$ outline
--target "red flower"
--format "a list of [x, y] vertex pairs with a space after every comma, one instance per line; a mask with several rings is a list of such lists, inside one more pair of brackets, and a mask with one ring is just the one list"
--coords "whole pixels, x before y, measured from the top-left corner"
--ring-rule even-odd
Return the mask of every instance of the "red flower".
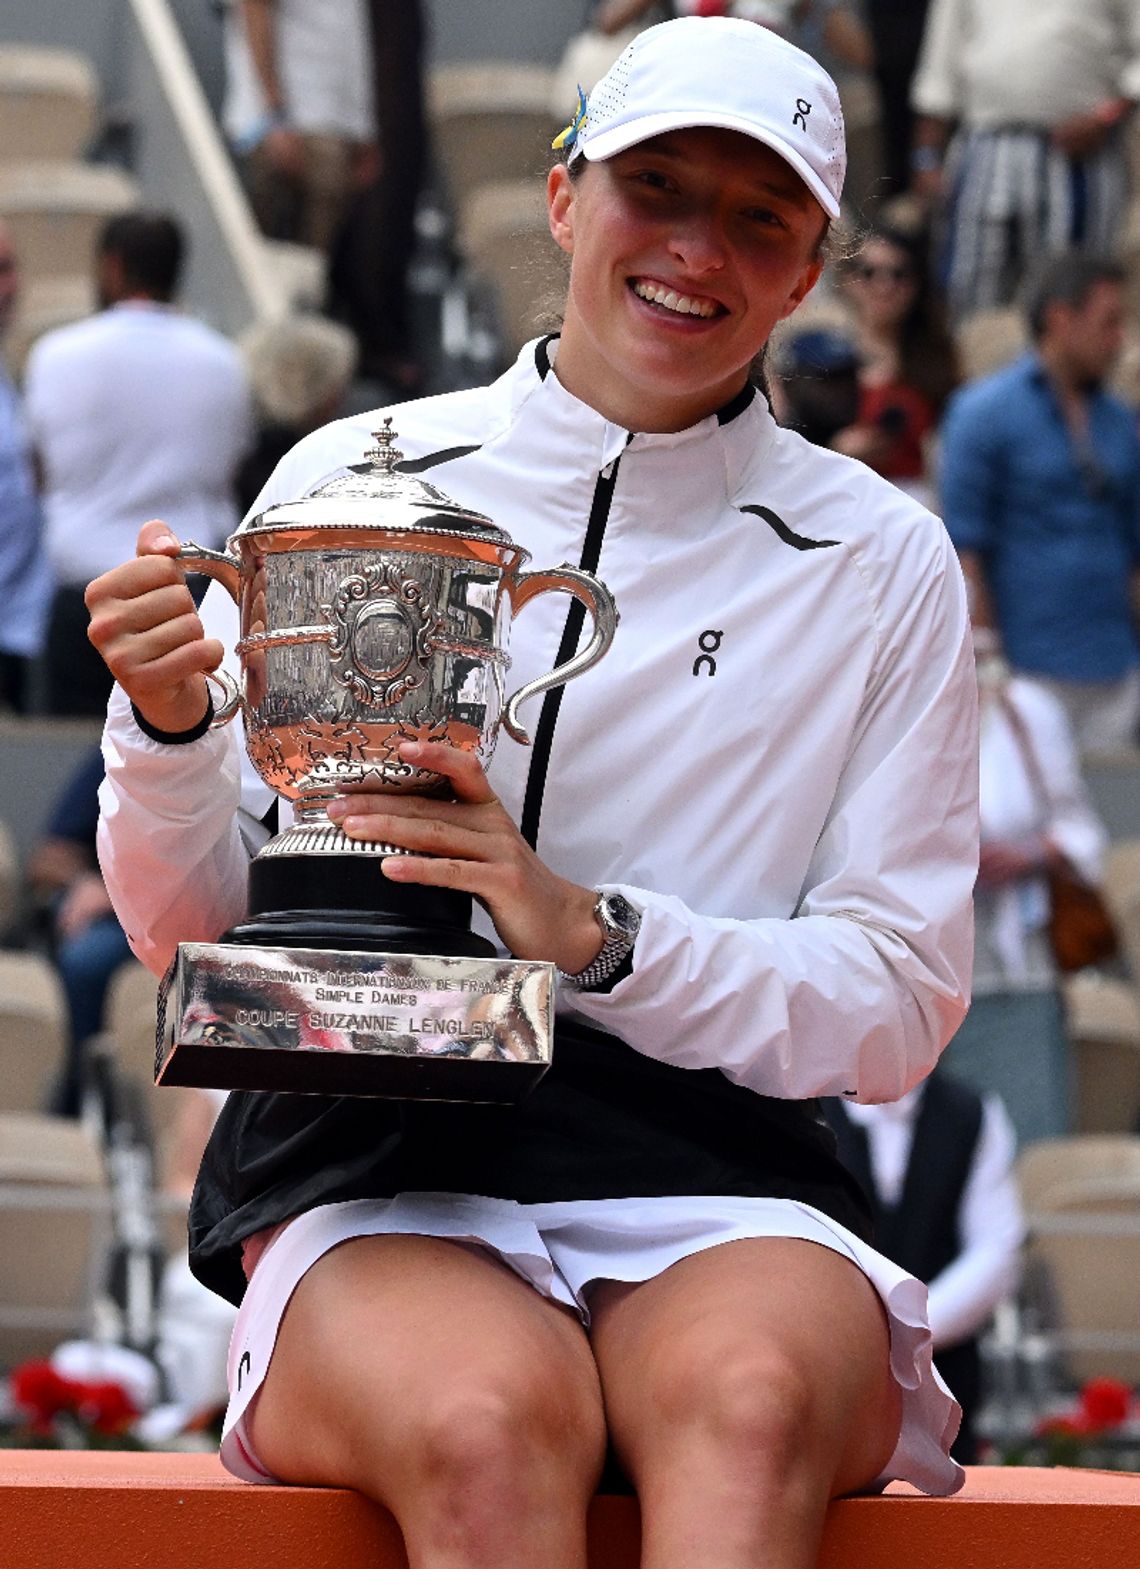
[[60, 1411], [71, 1409], [73, 1405], [73, 1386], [46, 1361], [29, 1361], [16, 1368], [11, 1375], [11, 1392], [16, 1404], [29, 1414], [35, 1424], [46, 1424]]
[[139, 1413], [125, 1390], [115, 1381], [76, 1383], [72, 1385], [76, 1401], [75, 1410], [80, 1419], [100, 1433], [116, 1434], [125, 1430]]
[[698, 0], [693, 13], [701, 17], [722, 16], [726, 14], [728, 7], [728, 0]]
[[139, 1413], [125, 1389], [115, 1381], [88, 1382], [66, 1379], [46, 1361], [32, 1361], [21, 1365], [11, 1374], [11, 1389], [14, 1402], [28, 1415], [30, 1427], [38, 1434], [50, 1433], [53, 1419], [62, 1412], [72, 1413], [83, 1423], [103, 1434], [116, 1434], [125, 1430]]
[[1128, 1417], [1132, 1402], [1132, 1392], [1130, 1387], [1122, 1381], [1108, 1377], [1090, 1379], [1083, 1387], [1080, 1394], [1081, 1413], [1091, 1430], [1099, 1430], [1120, 1426]]

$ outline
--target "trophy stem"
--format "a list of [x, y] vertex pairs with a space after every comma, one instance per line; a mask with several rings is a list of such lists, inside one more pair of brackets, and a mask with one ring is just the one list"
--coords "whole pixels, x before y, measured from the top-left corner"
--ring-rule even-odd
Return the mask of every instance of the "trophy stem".
[[251, 863], [249, 874], [249, 918], [230, 933], [229, 941], [324, 947], [336, 946], [457, 956], [494, 957], [494, 946], [471, 931], [472, 897], [463, 891], [389, 881], [382, 873], [378, 856], [350, 853], [362, 848], [357, 841], [345, 839], [349, 852], [315, 850], [301, 835], [318, 834], [322, 843], [341, 831], [326, 819], [323, 830], [314, 809], [309, 824], [296, 824], [270, 843]]

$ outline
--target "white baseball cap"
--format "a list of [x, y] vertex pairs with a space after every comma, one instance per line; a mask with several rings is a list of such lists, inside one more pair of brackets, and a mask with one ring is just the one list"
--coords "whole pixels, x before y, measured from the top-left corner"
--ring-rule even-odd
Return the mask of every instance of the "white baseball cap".
[[560, 139], [572, 160], [580, 153], [592, 161], [606, 159], [652, 136], [689, 127], [724, 128], [750, 136], [777, 152], [801, 178], [830, 217], [838, 218], [846, 163], [844, 122], [836, 85], [814, 58], [763, 26], [737, 18], [685, 16], [658, 24], [638, 34], [590, 94], [584, 109]]

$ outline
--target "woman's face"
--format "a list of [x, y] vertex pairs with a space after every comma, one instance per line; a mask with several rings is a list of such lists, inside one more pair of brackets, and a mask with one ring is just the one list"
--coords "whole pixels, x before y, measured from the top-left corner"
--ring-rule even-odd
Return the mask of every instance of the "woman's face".
[[548, 189], [551, 230], [557, 242], [572, 258], [570, 288], [557, 362], [559, 379], [573, 392], [620, 425], [645, 431], [681, 429], [718, 408], [743, 387], [749, 366], [777, 322], [791, 313], [814, 285], [822, 267], [817, 255], [825, 215], [802, 181], [777, 154], [749, 137], [727, 130], [697, 128], [668, 133], [586, 168], [575, 181], [561, 164], [551, 172]]
[[853, 264], [848, 280], [848, 285], [856, 311], [866, 325], [881, 330], [894, 328], [902, 323], [914, 304], [920, 282], [912, 261], [904, 250], [883, 239], [870, 239], [863, 246]]

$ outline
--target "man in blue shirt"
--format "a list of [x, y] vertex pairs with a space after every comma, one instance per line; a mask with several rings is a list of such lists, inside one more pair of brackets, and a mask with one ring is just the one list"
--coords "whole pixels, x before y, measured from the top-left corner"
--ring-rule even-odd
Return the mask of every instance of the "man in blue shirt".
[[1121, 353], [1126, 311], [1122, 271], [1113, 262], [1069, 253], [1047, 263], [1030, 292], [1027, 311], [1034, 347], [1015, 363], [961, 390], [951, 402], [943, 428], [941, 496], [945, 521], [967, 577], [975, 626], [995, 629], [1012, 668], [1042, 680], [1062, 700], [1082, 751], [1134, 744], [1140, 709], [1140, 668], [1134, 607], [1140, 557], [1140, 444], [1135, 415], [1102, 385]]
[[[22, 711], [28, 706], [29, 665], [42, 646], [51, 580], [42, 546], [41, 514], [33, 477], [29, 438], [23, 424], [18, 396], [9, 376], [0, 361], [0, 707]], [[0, 219], [0, 340], [5, 334], [14, 310], [18, 286], [17, 263], [10, 235]]]

